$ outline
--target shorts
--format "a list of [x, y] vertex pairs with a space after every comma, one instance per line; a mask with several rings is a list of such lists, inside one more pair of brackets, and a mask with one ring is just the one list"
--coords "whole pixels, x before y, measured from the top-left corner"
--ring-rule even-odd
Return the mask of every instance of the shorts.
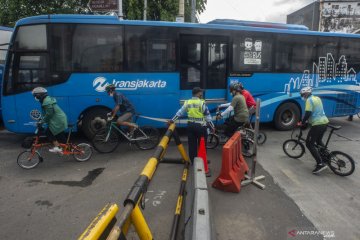
[[51, 132], [49, 128], [47, 128], [45, 132], [46, 136], [47, 136], [49, 141], [54, 142], [52, 141], [57, 141], [61, 143], [66, 143], [66, 136], [64, 131], [59, 133], [60, 134], [55, 135], [54, 136], [52, 132]]
[[132, 122], [132, 119], [133, 113], [129, 112], [126, 112], [124, 113], [118, 117], [117, 122]]

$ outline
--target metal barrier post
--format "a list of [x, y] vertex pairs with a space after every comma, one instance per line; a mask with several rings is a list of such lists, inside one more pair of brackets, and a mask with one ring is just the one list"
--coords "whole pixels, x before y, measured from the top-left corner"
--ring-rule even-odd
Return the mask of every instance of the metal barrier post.
[[[140, 239], [145, 240], [153, 239], [153, 236], [139, 207], [143, 200], [149, 184], [156, 170], [159, 163], [163, 158], [171, 138], [173, 136], [182, 157], [182, 163], [185, 163], [180, 190], [176, 207], [171, 236], [175, 240], [177, 232], [179, 220], [181, 212], [190, 162], [189, 158], [185, 150], [175, 129], [175, 125], [173, 122], [168, 128], [165, 134], [158, 145], [152, 157], [150, 157], [142, 172], [134, 184], [124, 202], [124, 208], [118, 219], [118, 225], [113, 227], [110, 233], [107, 237], [107, 240], [111, 240], [126, 239], [126, 235], [131, 224], [133, 224]], [[112, 210], [110, 214], [106, 214], [112, 217], [104, 222], [106, 223], [97, 225], [92, 223], [99, 217], [95, 219], [81, 236], [80, 239], [85, 239], [83, 236], [88, 235], [88, 229], [94, 225], [102, 231], [96, 231], [95, 237], [86, 239], [96, 239], [103, 234], [104, 230], [115, 224], [116, 220], [112, 221], [118, 209], [116, 205], [116, 211]], [[114, 222], [110, 226], [110, 221]], [[103, 213], [104, 209], [99, 215]]]
[[241, 185], [244, 186], [245, 186], [252, 183], [261, 189], [265, 189], [265, 185], [259, 182], [261, 180], [265, 179], [265, 176], [261, 175], [262, 176], [255, 177], [255, 172], [257, 160], [257, 143], [259, 128], [260, 105], [260, 99], [257, 99], [256, 104], [256, 114], [255, 129], [255, 133], [253, 149], [254, 156], [252, 158], [252, 164], [251, 171], [249, 175], [245, 175], [246, 180], [242, 181]]

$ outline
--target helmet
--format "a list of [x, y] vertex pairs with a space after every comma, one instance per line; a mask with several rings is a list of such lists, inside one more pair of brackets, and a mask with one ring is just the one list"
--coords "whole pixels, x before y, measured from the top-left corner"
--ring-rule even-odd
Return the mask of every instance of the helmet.
[[305, 87], [301, 89], [300, 92], [301, 97], [310, 95], [311, 93], [312, 95], [312, 88], [310, 87]]
[[41, 87], [37, 87], [32, 90], [32, 95], [34, 96], [39, 95], [43, 95], [47, 94], [47, 90], [45, 88]]
[[242, 89], [242, 84], [237, 82], [234, 82], [230, 84], [229, 89], [231, 91], [235, 91], [240, 92], [243, 88]]
[[115, 90], [115, 85], [113, 84], [108, 84], [105, 88], [106, 92], [109, 92]]

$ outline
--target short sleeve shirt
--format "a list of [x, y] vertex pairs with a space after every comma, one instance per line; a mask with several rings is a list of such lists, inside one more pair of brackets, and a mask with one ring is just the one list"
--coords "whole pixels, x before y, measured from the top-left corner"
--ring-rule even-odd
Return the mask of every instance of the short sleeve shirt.
[[249, 114], [248, 109], [246, 105], [245, 99], [243, 95], [239, 94], [238, 94], [234, 96], [232, 100], [231, 105], [234, 109], [234, 120], [237, 122], [248, 122], [249, 118]]
[[113, 98], [115, 102], [115, 104], [120, 106], [120, 109], [118, 109], [122, 112], [128, 112], [135, 113], [135, 109], [134, 108], [130, 101], [121, 93], [115, 92]]
[[311, 115], [309, 119], [309, 123], [313, 126], [327, 124], [329, 121], [324, 112], [322, 102], [320, 98], [316, 96], [309, 96], [311, 97], [307, 98], [305, 105], [305, 111], [310, 111], [311, 113]]

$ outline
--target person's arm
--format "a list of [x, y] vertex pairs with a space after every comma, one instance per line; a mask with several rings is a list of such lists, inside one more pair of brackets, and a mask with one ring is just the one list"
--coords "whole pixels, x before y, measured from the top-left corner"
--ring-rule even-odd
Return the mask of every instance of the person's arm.
[[211, 128], [211, 129], [215, 129], [215, 127], [213, 123], [212, 122], [212, 118], [209, 110], [206, 104], [204, 103], [202, 107], [203, 113], [205, 117], [205, 119], [208, 124]]
[[226, 109], [221, 113], [221, 117], [223, 117], [228, 114], [235, 109], [232, 107], [234, 106], [230, 105], [226, 108], [228, 109]]
[[301, 122], [301, 124], [305, 124], [310, 117], [312, 113], [312, 105], [310, 99], [307, 99], [305, 103], [305, 114]]
[[117, 104], [113, 109], [111, 113], [111, 118], [114, 118], [115, 117], [117, 112], [119, 111], [120, 107], [121, 106]]
[[187, 102], [185, 102], [183, 106], [179, 109], [175, 115], [171, 120], [173, 122], [174, 122], [186, 112], [187, 108]]
[[305, 114], [301, 122], [303, 124], [305, 124], [310, 117], [312, 112], [310, 111], [305, 111]]
[[231, 103], [231, 102], [227, 103], [221, 104], [217, 107], [219, 108], [222, 108], [229, 107]]
[[44, 109], [44, 113], [45, 113], [42, 119], [42, 122], [47, 123], [48, 123], [53, 116], [55, 112], [53, 104], [49, 104], [51, 105], [47, 105], [43, 107]]

